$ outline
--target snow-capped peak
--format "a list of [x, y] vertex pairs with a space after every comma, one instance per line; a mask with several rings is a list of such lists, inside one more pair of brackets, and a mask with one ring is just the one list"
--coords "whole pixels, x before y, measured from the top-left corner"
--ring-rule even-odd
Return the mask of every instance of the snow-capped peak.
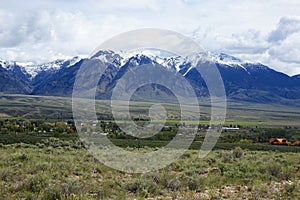
[[76, 56], [71, 59], [70, 59], [66, 61], [69, 62], [67, 66], [65, 67], [69, 67], [74, 65], [83, 59], [84, 58], [78, 57], [80, 56]]
[[[154, 49], [138, 49], [140, 50], [135, 50], [127, 52], [121, 51], [116, 52], [107, 50], [105, 51], [100, 51], [94, 54], [92, 58], [99, 59], [106, 63], [112, 63], [114, 60], [114, 65], [118, 67], [123, 67], [126, 63], [130, 62], [135, 65], [141, 64], [150, 59], [154, 65], [156, 63], [161, 65], [170, 70], [174, 70], [178, 72], [184, 68], [190, 68], [185, 70], [187, 72], [194, 67], [200, 62], [208, 62], [216, 64], [220, 64], [225, 67], [241, 68], [246, 71], [248, 70], [243, 66], [246, 62], [243, 61], [235, 57], [222, 53], [203, 52], [195, 53], [191, 55], [184, 57], [176, 55], [172, 53], [160, 50]], [[119, 61], [116, 64], [115, 60]]]
[[7, 70], [12, 70], [14, 66], [15, 64], [16, 66], [16, 62], [12, 61], [8, 61], [0, 59], [0, 63], [1, 67]]
[[243, 63], [246, 63], [244, 62], [240, 59], [233, 56], [228, 55], [223, 53], [215, 53], [209, 52], [208, 54], [214, 62], [226, 65], [239, 65]]
[[45, 71], [50, 71], [55, 72], [59, 70], [63, 67], [67, 68], [68, 67], [72, 66], [79, 62], [79, 61], [83, 59], [78, 56], [77, 56], [70, 59], [59, 59], [52, 62], [50, 62], [42, 64], [35, 65], [35, 64], [30, 62], [28, 63], [21, 63], [20, 66], [24, 69], [26, 73], [30, 75], [30, 79], [32, 79], [37, 76], [40, 72]]
[[[135, 65], [138, 65], [144, 63], [152, 62], [154, 64], [159, 64], [170, 70], [178, 72], [185, 68], [185, 74], [187, 74], [192, 68], [196, 66], [198, 62], [205, 62], [207, 61], [213, 63], [220, 64], [223, 66], [228, 67], [243, 68], [246, 72], [248, 68], [246, 65], [250, 62], [245, 62], [239, 59], [229, 55], [222, 53], [214, 53], [210, 52], [206, 53], [198, 53], [185, 57], [179, 56], [171, 53], [158, 50], [147, 49], [138, 50], [127, 52], [122, 51], [116, 52], [109, 50], [103, 50], [99, 51], [92, 56], [91, 59], [99, 59], [104, 62], [111, 64], [117, 67], [123, 67], [127, 62], [131, 62]], [[62, 68], [67, 68], [74, 65], [82, 60], [83, 58], [77, 56], [70, 59], [59, 59], [52, 62], [41, 64], [36, 64], [32, 62], [14, 62], [10, 61], [0, 60], [0, 65], [7, 70], [12, 70], [16, 64], [17, 65], [22, 68], [20, 69], [29, 75], [31, 80], [35, 77], [40, 73], [44, 71], [49, 71], [54, 73]]]
[[112, 65], [116, 66], [119, 66], [119, 68], [121, 64], [123, 59], [121, 55], [111, 50], [101, 50], [93, 54], [90, 58], [91, 59], [95, 59], [100, 60], [104, 63], [114, 64]]
[[241, 59], [235, 57], [227, 54], [221, 53], [214, 53], [210, 52], [208, 53], [212, 60], [212, 62], [216, 63], [221, 64], [224, 66], [231, 67], [239, 67], [246, 71], [248, 70], [242, 65], [246, 63], [246, 62], [241, 60]]

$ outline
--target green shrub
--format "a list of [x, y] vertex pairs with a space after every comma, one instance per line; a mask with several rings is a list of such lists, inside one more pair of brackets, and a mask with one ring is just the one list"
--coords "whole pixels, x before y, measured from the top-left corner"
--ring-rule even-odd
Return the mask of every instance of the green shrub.
[[230, 163], [234, 161], [236, 159], [242, 158], [244, 154], [244, 150], [242, 148], [238, 147], [237, 146], [234, 150], [230, 151], [222, 151], [221, 155], [222, 161], [226, 163]]
[[42, 199], [45, 200], [60, 200], [62, 199], [61, 194], [61, 190], [57, 187], [49, 187], [51, 188], [47, 188], [42, 196]]
[[159, 183], [161, 178], [159, 173], [152, 172], [148, 173], [142, 178], [149, 179], [157, 184]]
[[23, 155], [22, 153], [19, 157], [20, 160], [25, 160], [29, 157], [27, 155], [23, 153]]
[[282, 170], [282, 178], [285, 180], [291, 180], [295, 175], [297, 171], [295, 170], [294, 166], [286, 166], [288, 167], [284, 167]]
[[204, 185], [211, 188], [215, 188], [220, 186], [224, 184], [224, 178], [218, 174], [209, 174], [209, 176], [204, 179]]
[[48, 182], [46, 181], [48, 180], [47, 177], [37, 174], [39, 175], [32, 175], [23, 182], [23, 188], [26, 190], [31, 192], [38, 193], [47, 186]]
[[12, 171], [8, 168], [4, 168], [0, 169], [0, 180], [4, 181], [8, 181], [12, 179], [13, 178], [12, 175]]
[[125, 189], [126, 188], [121, 188], [119, 184], [114, 180], [105, 180], [107, 181], [103, 182], [100, 188], [96, 188], [94, 189], [95, 193], [95, 195], [101, 199], [105, 199], [109, 197], [110, 198], [116, 194], [114, 193], [121, 194]]
[[254, 185], [252, 189], [251, 188], [251, 193], [255, 200], [256, 199], [267, 199], [265, 198], [269, 196], [268, 194], [269, 188], [267, 186], [260, 184], [257, 185]]
[[182, 184], [182, 182], [178, 179], [180, 178], [175, 177], [169, 181], [167, 187], [168, 188], [172, 190], [173, 191], [179, 190]]
[[227, 151], [223, 151], [221, 155], [223, 163], [224, 162], [225, 163], [229, 163], [233, 162], [233, 157], [232, 153]]
[[197, 190], [201, 187], [202, 187], [204, 181], [204, 177], [199, 176], [195, 175], [195, 176], [189, 178], [187, 182], [187, 185], [190, 190]]
[[43, 149], [41, 148], [45, 148], [45, 144], [41, 143], [37, 143], [36, 145], [37, 147]]
[[297, 195], [298, 190], [300, 189], [298, 185], [295, 183], [288, 183], [284, 184], [284, 191], [286, 196], [290, 198], [292, 197], [296, 197]]
[[241, 158], [244, 154], [244, 150], [242, 148], [238, 147], [236, 147], [232, 152], [234, 158]]
[[80, 193], [80, 192], [82, 188], [82, 187], [78, 181], [67, 181], [66, 183], [62, 183], [61, 186], [61, 194], [66, 197], [70, 197], [71, 195]]
[[281, 178], [282, 176], [282, 165], [281, 167], [280, 163], [272, 161], [272, 162], [267, 163], [267, 171], [269, 174], [270, 175], [277, 178]]
[[144, 197], [148, 197], [150, 193], [151, 194], [153, 195], [158, 194], [159, 190], [157, 184], [154, 182], [150, 180], [144, 179], [137, 179], [133, 181], [126, 184], [125, 187], [127, 190], [131, 192], [139, 195]]

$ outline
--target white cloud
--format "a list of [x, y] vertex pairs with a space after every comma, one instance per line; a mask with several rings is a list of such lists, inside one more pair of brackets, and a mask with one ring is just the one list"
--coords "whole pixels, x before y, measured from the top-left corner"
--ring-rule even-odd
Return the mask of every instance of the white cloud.
[[89, 1], [85, 1], [85, 4], [99, 8], [107, 10], [112, 10], [110, 9], [117, 10], [115, 9], [129, 10], [139, 10], [137, 11], [143, 10], [147, 10], [156, 11], [161, 9], [161, 1], [157, 0], [128, 0], [124, 1], [114, 0], [103, 0], [99, 1], [91, 0], [87, 0]]
[[216, 51], [228, 53], [248, 61], [259, 62], [269, 66], [274, 69], [290, 75], [300, 74], [300, 17], [283, 17], [278, 20], [277, 27], [266, 33], [262, 33], [258, 30], [251, 29], [246, 31], [229, 34], [221, 34], [216, 31], [201, 29], [196, 29], [194, 32], [194, 37], [198, 42], [203, 44], [205, 48], [211, 51]]
[[[121, 19], [118, 18], [113, 15], [98, 16], [97, 19], [90, 21], [87, 16], [79, 12], [75, 13], [58, 10], [46, 11], [48, 10], [41, 10], [22, 16], [22, 20], [18, 17], [10, 18], [11, 14], [6, 12], [5, 15], [8, 19], [3, 18], [3, 21], [12, 20], [8, 29], [6, 25], [1, 23], [1, 27], [0, 36], [0, 56], [13, 60], [26, 61], [27, 58], [33, 61], [43, 62], [47, 60], [79, 54], [88, 54], [102, 42], [112, 36], [112, 32], [119, 32], [126, 29], [130, 30], [139, 25], [139, 21], [133, 18]], [[95, 23], [97, 20], [100, 23]]]
[[281, 42], [280, 44], [272, 46], [269, 50], [269, 54], [274, 57], [283, 62], [292, 63], [298, 63], [300, 68], [300, 32], [298, 32], [291, 35]]
[[268, 49], [268, 43], [265, 38], [260, 32], [256, 30], [251, 29], [246, 31], [238, 33], [234, 33], [227, 35], [222, 35], [218, 33], [215, 33], [211, 30], [198, 30], [194, 32], [194, 39], [200, 43], [207, 49], [211, 51], [224, 51], [230, 54], [237, 54], [242, 53], [255, 54], [262, 53]]
[[279, 42], [286, 39], [288, 36], [296, 32], [299, 32], [300, 30], [300, 18], [298, 17], [284, 17], [282, 18], [281, 18], [279, 23], [276, 29], [270, 33], [268, 40], [270, 42]]
[[42, 62], [68, 56], [74, 56], [78, 54], [90, 54], [100, 44], [107, 39], [122, 32], [140, 28], [151, 27], [174, 30], [193, 38], [208, 51], [220, 51], [253, 61], [258, 61], [290, 74], [300, 73], [299, 62], [299, 38], [300, 24], [299, 13], [300, 1], [292, 0], [287, 3], [283, 0], [266, 1], [250, 0], [241, 1], [235, 0], [227, 0], [213, 1], [203, 0], [199, 1], [193, 0], [129, 0], [125, 1], [113, 0], [68, 0], [64, 1], [58, 0], [35, 0], [20, 5], [20, 0], [1, 0], [0, 13], [0, 58], [21, 61], [33, 61]]

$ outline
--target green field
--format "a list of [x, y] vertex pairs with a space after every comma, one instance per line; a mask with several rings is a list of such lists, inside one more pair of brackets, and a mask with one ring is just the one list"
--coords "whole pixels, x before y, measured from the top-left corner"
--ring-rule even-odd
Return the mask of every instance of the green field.
[[[2, 95], [0, 97], [0, 118], [13, 118], [46, 119], [72, 119], [72, 101], [70, 98], [38, 96], [18, 95]], [[279, 105], [271, 105], [241, 102], [228, 101], [226, 121], [225, 124], [236, 124], [254, 126], [300, 126], [299, 119], [300, 121], [300, 111], [299, 107], [295, 107]], [[97, 100], [96, 103], [96, 111], [100, 119], [111, 119], [110, 101]], [[152, 103], [133, 103], [130, 108], [132, 117], [144, 117], [148, 115], [148, 110]], [[207, 99], [199, 99], [200, 107], [200, 123], [208, 124], [210, 119], [210, 107]], [[171, 124], [177, 123], [179, 119], [171, 119], [176, 118], [180, 115], [180, 108], [178, 105], [168, 104], [163, 104], [169, 115], [167, 122]], [[193, 106], [184, 106], [181, 108], [190, 112], [192, 118], [199, 114], [194, 112]], [[186, 120], [187, 123], [199, 123], [192, 120]]]

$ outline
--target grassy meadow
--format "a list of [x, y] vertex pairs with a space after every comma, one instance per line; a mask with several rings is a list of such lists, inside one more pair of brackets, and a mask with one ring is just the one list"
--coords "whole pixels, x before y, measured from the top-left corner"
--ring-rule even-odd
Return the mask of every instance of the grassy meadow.
[[[300, 192], [300, 153], [284, 153], [269, 151], [252, 151], [244, 150], [238, 147], [232, 150], [214, 150], [205, 159], [199, 159], [197, 150], [188, 150], [180, 159], [163, 169], [143, 174], [129, 174], [109, 168], [100, 163], [84, 148], [80, 144], [69, 141], [64, 141], [54, 138], [49, 138], [35, 145], [22, 144], [1, 145], [0, 150], [0, 199], [43, 199], [47, 200], [62, 199], [298, 199]], [[152, 151], [151, 147], [145, 151]]]

